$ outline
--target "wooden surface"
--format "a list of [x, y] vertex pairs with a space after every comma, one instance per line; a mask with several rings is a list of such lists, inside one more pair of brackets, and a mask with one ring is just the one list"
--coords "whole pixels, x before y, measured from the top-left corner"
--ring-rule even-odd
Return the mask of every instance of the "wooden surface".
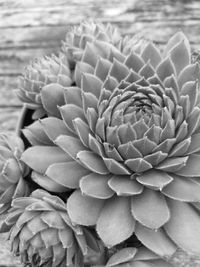
[[[123, 34], [132, 34], [139, 33], [147, 38], [154, 40], [158, 45], [163, 46], [172, 34], [179, 30], [183, 30], [191, 42], [194, 49], [200, 49], [200, 1], [168, 0], [37, 0], [0, 0], [0, 130], [14, 130], [17, 119], [20, 113], [21, 104], [14, 93], [18, 83], [18, 76], [22, 73], [24, 68], [31, 60], [42, 55], [56, 53], [68, 29], [79, 22], [88, 18], [93, 18], [102, 22], [109, 22], [118, 26]], [[200, 266], [200, 259], [197, 257], [192, 257], [179, 251], [178, 257], [173, 258], [174, 266], [195, 267]], [[3, 237], [1, 235], [0, 240], [0, 267], [7, 266], [17, 266], [17, 262], [9, 256]]]

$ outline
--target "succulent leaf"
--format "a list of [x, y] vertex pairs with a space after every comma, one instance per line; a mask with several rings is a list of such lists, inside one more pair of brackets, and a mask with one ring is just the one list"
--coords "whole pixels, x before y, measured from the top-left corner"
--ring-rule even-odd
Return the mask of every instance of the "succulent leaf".
[[130, 211], [130, 203], [128, 199], [127, 198], [119, 197], [113, 197], [112, 199], [107, 201], [105, 205], [100, 214], [99, 218], [97, 222], [97, 232], [104, 243], [107, 247], [111, 247], [125, 240], [132, 235], [133, 232], [135, 228], [135, 222], [132, 217]]
[[[178, 246], [187, 251], [188, 249], [192, 252], [196, 254], [200, 253], [199, 252], [199, 230], [198, 232], [199, 226], [199, 215], [197, 211], [188, 203], [180, 202], [182, 201], [169, 200], [168, 203], [170, 209], [171, 215], [170, 219], [166, 225], [164, 227], [165, 230], [170, 237]], [[193, 238], [193, 235], [195, 235], [195, 238]], [[184, 239], [183, 237], [184, 234]]]
[[74, 222], [83, 225], [89, 226], [90, 225], [95, 225], [96, 223], [105, 201], [102, 199], [93, 198], [88, 196], [83, 195], [80, 190], [77, 190], [68, 198], [67, 205], [68, 212], [70, 217], [73, 223]]

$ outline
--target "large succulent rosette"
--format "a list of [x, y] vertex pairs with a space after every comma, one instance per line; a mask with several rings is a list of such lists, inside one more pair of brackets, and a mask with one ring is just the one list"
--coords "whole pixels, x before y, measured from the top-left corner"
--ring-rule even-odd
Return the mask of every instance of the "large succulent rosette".
[[[60, 266], [79, 267], [84, 266], [84, 256], [95, 252], [97, 255], [100, 251], [100, 247], [94, 234], [89, 230], [72, 223], [67, 212], [66, 205], [59, 197], [52, 195], [43, 190], [38, 189], [32, 193], [29, 197], [21, 197], [13, 201], [13, 206], [5, 223], [10, 224], [15, 220], [17, 221], [13, 226], [9, 234], [9, 238], [11, 241], [11, 248], [14, 253], [21, 256], [21, 261], [25, 264], [31, 264], [31, 266], [47, 266], [55, 267]], [[101, 261], [100, 263], [105, 263]]]
[[59, 108], [63, 119], [49, 117], [42, 120], [37, 125], [39, 131], [32, 131], [36, 125], [27, 128], [31, 137], [35, 140], [34, 145], [23, 153], [22, 160], [33, 169], [32, 178], [39, 184], [48, 190], [58, 192], [73, 191], [67, 201], [68, 212], [71, 220], [75, 223], [86, 226], [95, 226], [99, 236], [107, 247], [112, 247], [125, 241], [134, 234], [145, 246], [161, 256], [168, 257], [172, 255], [178, 246], [194, 253], [199, 253], [200, 231], [199, 203], [200, 199], [199, 167], [200, 135], [199, 82], [199, 63], [191, 64], [190, 44], [182, 33], [178, 33], [170, 39], [162, 54], [153, 43], [148, 43], [139, 55], [133, 51], [126, 56], [110, 43], [106, 45], [96, 41], [92, 43], [95, 49], [88, 50], [86, 46], [80, 62], [76, 65], [75, 74], [77, 87], [69, 87], [64, 90], [66, 104]]
[[11, 207], [11, 203], [13, 199], [18, 197], [25, 196], [29, 194], [29, 188], [27, 183], [24, 178], [28, 173], [28, 169], [26, 165], [20, 160], [22, 154], [24, 150], [24, 146], [23, 142], [20, 137], [15, 136], [14, 134], [8, 133], [1, 133], [0, 136], [0, 213], [5, 214], [7, 210]]

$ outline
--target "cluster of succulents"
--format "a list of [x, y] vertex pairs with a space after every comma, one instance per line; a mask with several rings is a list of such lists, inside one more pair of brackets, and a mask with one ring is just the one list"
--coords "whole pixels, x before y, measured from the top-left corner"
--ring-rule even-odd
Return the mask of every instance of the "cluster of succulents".
[[101, 267], [168, 267], [172, 266], [169, 260], [178, 248], [196, 254], [200, 253], [200, 101], [199, 87], [200, 71], [199, 62], [192, 63], [190, 45], [185, 35], [179, 32], [170, 39], [162, 52], [150, 41], [134, 38], [122, 37], [114, 27], [97, 23], [85, 22], [69, 31], [59, 56], [45, 57], [31, 64], [26, 70], [17, 93], [24, 104], [22, 119], [17, 135], [2, 134], [0, 138], [0, 161], [1, 165], [0, 188], [1, 213], [6, 216], [0, 227], [0, 232], [8, 232], [12, 251], [21, 257], [22, 262], [31, 266], [76, 267], [96, 266]]

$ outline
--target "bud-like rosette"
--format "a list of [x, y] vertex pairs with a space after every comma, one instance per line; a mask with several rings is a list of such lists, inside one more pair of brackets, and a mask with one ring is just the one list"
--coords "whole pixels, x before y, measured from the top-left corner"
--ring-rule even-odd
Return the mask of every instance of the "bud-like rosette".
[[135, 267], [173, 267], [172, 264], [162, 259], [151, 251], [143, 247], [139, 249], [137, 249], [132, 247], [128, 247], [120, 250], [116, 253], [110, 258], [105, 266], [106, 267], [128, 267], [126, 266]]
[[109, 24], [104, 25], [100, 23], [95, 23], [91, 21], [82, 22], [80, 26], [75, 26], [72, 30], [67, 33], [65, 42], [63, 44], [63, 51], [67, 57], [69, 61], [70, 67], [72, 70], [75, 68], [76, 62], [81, 60], [84, 50], [87, 46], [87, 50], [91, 49], [90, 48], [91, 43], [92, 43], [97, 40], [102, 42], [111, 43], [115, 45], [119, 45], [119, 41], [121, 40], [121, 36], [117, 29], [118, 28], [116, 28]]
[[23, 178], [28, 174], [28, 168], [24, 163], [20, 161], [20, 157], [24, 150], [24, 146], [23, 142], [20, 137], [10, 133], [1, 133], [0, 136], [0, 194], [0, 213], [5, 213], [9, 209], [11, 205], [12, 199], [19, 197], [28, 195], [29, 191], [28, 186], [26, 182]]
[[[141, 242], [160, 256], [171, 256], [178, 246], [188, 251], [199, 254], [200, 228], [199, 202], [200, 198], [200, 167], [199, 163], [200, 137], [199, 81], [200, 73], [199, 63], [191, 64], [190, 46], [186, 37], [180, 32], [171, 38], [162, 54], [153, 43], [148, 43], [140, 54], [131, 52], [127, 57], [110, 44], [103, 45], [98, 41], [92, 43], [94, 49], [85, 48], [81, 61], [76, 66], [75, 74], [77, 83], [82, 88], [65, 88], [66, 104], [60, 108], [63, 124], [60, 119], [50, 117], [41, 121], [45, 133], [58, 147], [51, 147], [51, 152], [59, 147], [66, 152], [67, 161], [59, 163], [58, 158], [46, 165], [42, 162], [42, 157], [38, 156], [42, 150], [42, 156], [48, 158], [50, 151], [43, 146], [34, 146], [25, 151], [22, 158], [34, 171], [45, 171], [47, 181], [52, 180], [56, 183], [75, 190], [68, 199], [67, 204], [69, 215], [73, 222], [83, 225], [96, 225], [97, 232], [107, 247], [112, 247], [124, 241], [134, 233]], [[39, 177], [37, 183], [44, 183], [44, 177]], [[34, 151], [34, 165], [32, 157]]]
[[[13, 216], [15, 216], [18, 210], [18, 217], [17, 221], [9, 233], [9, 238], [11, 241], [11, 246], [12, 250], [16, 255], [20, 255], [21, 259], [24, 264], [31, 264], [31, 266], [48, 266], [59, 267], [63, 266], [78, 267], [84, 266], [84, 256], [92, 252], [99, 252], [99, 246], [93, 233], [89, 230], [81, 227], [72, 223], [68, 215], [65, 203], [58, 197], [50, 194], [45, 191], [38, 189], [32, 193], [30, 197], [25, 197], [19, 198], [13, 201]], [[12, 220], [12, 211], [7, 219], [8, 225]]]
[[60, 54], [59, 58], [55, 56], [48, 57], [44, 57], [40, 59], [36, 59], [33, 63], [26, 68], [24, 75], [20, 79], [20, 87], [17, 91], [17, 95], [22, 102], [26, 103], [28, 107], [35, 110], [33, 115], [34, 119], [40, 118], [46, 114], [56, 116], [58, 115], [57, 106], [63, 104], [63, 88], [72, 85], [71, 72], [69, 66], [68, 61], [64, 54]]

